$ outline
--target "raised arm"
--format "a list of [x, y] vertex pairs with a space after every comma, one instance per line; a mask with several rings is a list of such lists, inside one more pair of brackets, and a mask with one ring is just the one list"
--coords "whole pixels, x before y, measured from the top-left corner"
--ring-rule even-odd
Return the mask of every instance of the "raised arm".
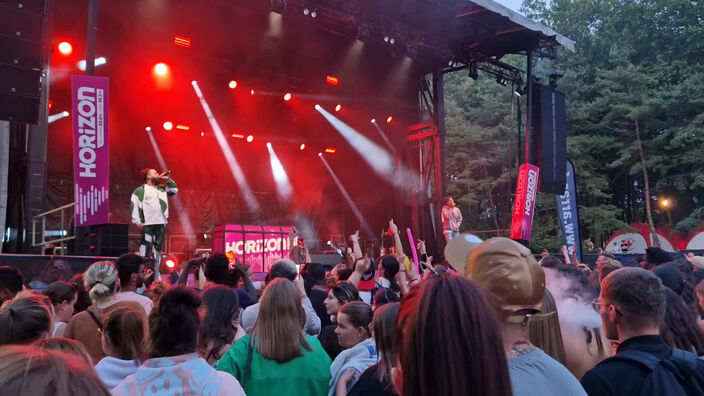
[[396, 224], [394, 222], [392, 218], [389, 222], [389, 227], [391, 230], [393, 234], [394, 240], [394, 244], [396, 251], [396, 255], [400, 262], [400, 257], [405, 255], [404, 254], [403, 247], [401, 241], [398, 228]]
[[363, 257], [363, 255], [359, 242], [359, 230], [357, 230], [354, 234], [350, 235], [350, 241], [352, 245], [353, 255], [354, 253], [355, 260]]

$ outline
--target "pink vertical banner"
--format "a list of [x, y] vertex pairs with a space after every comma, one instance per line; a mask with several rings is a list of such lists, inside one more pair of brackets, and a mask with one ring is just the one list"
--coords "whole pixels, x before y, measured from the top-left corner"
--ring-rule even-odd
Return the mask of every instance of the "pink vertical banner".
[[526, 163], [519, 167], [515, 196], [510, 233], [510, 239], [530, 241], [532, 236], [532, 225], [535, 207], [535, 203], [538, 187], [539, 167]]
[[108, 101], [109, 80], [105, 77], [83, 76], [72, 76], [72, 106], [73, 128], [74, 158], [74, 180], [75, 226], [84, 226], [108, 223], [109, 209], [109, 164]]

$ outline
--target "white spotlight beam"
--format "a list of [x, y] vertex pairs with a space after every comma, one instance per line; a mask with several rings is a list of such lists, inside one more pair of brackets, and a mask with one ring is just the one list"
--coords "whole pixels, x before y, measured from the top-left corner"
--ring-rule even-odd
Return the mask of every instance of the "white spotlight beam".
[[[178, 194], [172, 197], [172, 199], [176, 207], [176, 212], [182, 225], [187, 235], [191, 238], [195, 240], [196, 236], [189, 216]], [[151, 144], [160, 166], [163, 171], [169, 170], [150, 127], [147, 127], [146, 130]]]
[[385, 178], [394, 186], [401, 189], [412, 190], [416, 182], [412, 174], [400, 164], [396, 165], [394, 157], [381, 147], [327, 111], [319, 105], [315, 105], [315, 109], [323, 115], [326, 119], [348, 142], [363, 158], [372, 168], [376, 173]]
[[319, 154], [319, 157], [335, 182], [338, 188], [342, 194], [348, 205], [351, 209], [359, 221], [362, 229], [369, 236], [375, 236], [368, 224], [364, 219], [362, 214], [354, 202], [344, 186], [339, 179], [326, 160], [323, 155]]
[[243, 194], [246, 202], [250, 210], [257, 214], [261, 213], [261, 209], [249, 186], [244, 174], [234, 155], [229, 145], [228, 141], [213, 114], [200, 89], [195, 79], [191, 83], [195, 92], [198, 97], [220, 147], [224, 155], [229, 168], [232, 174]]
[[67, 111], [63, 111], [63, 112], [56, 114], [48, 116], [48, 124], [50, 124], [58, 120], [69, 116], [69, 112]]
[[385, 133], [376, 121], [372, 123], [376, 128], [380, 135], [381, 136], [392, 153], [395, 153], [396, 151], [392, 144]]
[[292, 195], [292, 187], [286, 172], [283, 167], [271, 144], [272, 143], [267, 143], [267, 148], [269, 152], [272, 172], [276, 185], [279, 198], [283, 201], [289, 201]]

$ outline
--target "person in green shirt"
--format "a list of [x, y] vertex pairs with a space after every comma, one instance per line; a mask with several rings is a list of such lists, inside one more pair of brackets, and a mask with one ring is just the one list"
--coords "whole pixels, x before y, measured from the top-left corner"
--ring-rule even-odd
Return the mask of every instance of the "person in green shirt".
[[225, 354], [218, 363], [217, 370], [228, 372], [239, 380], [248, 396], [267, 395], [298, 395], [323, 396], [328, 394], [331, 360], [317, 339], [304, 333], [303, 330], [306, 320], [300, 301], [305, 295], [305, 290], [284, 278], [276, 278], [268, 284], [260, 300], [261, 305], [257, 322], [251, 335], [246, 335], [234, 344]]

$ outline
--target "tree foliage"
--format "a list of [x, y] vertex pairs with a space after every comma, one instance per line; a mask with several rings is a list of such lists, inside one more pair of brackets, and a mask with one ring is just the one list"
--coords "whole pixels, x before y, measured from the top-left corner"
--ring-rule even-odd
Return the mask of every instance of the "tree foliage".
[[[704, 216], [704, 86], [704, 23], [701, 0], [524, 0], [522, 11], [529, 17], [576, 41], [578, 49], [574, 54], [560, 49], [558, 61], [540, 60], [536, 68], [539, 73], [555, 68], [566, 71], [558, 86], [568, 97], [568, 155], [574, 162], [577, 170], [582, 238], [592, 237], [598, 247], [609, 235], [633, 222], [647, 222], [646, 200], [651, 200], [655, 227], [667, 226], [667, 214], [657, 204], [658, 197], [668, 197], [673, 203], [671, 210], [676, 229], [684, 233], [698, 228]], [[526, 105], [513, 94], [513, 87], [500, 86], [490, 76], [482, 75], [474, 82], [461, 71], [446, 76], [447, 141], [446, 160], [449, 180], [448, 192], [456, 197], [464, 211], [466, 231], [508, 228], [516, 175], [518, 140], [517, 109]], [[553, 196], [539, 194], [532, 247], [535, 251], [559, 248], [561, 241]], [[513, 56], [501, 59], [525, 69], [525, 57]], [[634, 140], [637, 122], [644, 156], [642, 163]], [[643, 162], [650, 182], [650, 196], [645, 196]]]

